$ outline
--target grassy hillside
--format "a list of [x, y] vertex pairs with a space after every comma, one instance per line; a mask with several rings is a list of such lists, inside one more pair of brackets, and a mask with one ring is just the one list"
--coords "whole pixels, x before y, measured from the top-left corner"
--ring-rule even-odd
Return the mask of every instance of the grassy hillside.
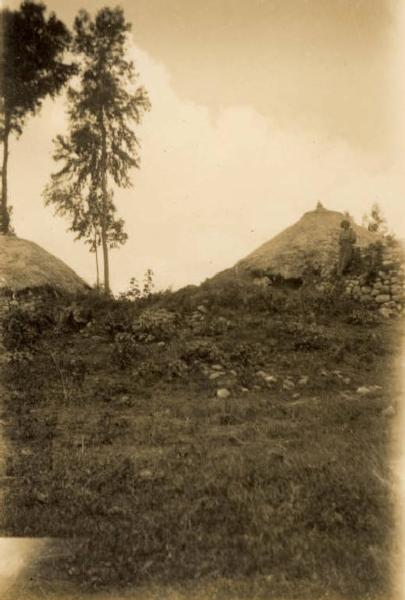
[[396, 401], [394, 358], [399, 348], [398, 321], [385, 321], [341, 296], [333, 287], [320, 296], [308, 289], [282, 291], [258, 289], [235, 281], [225, 285], [209, 284], [139, 300], [108, 300], [91, 296], [66, 299], [46, 297], [38, 308], [13, 308], [3, 327], [9, 362], [4, 383], [9, 389], [3, 408], [10, 449], [7, 465], [6, 513], [2, 525], [3, 535], [73, 537], [72, 556], [54, 559], [52, 567], [62, 585], [86, 588], [141, 586], [174, 586], [189, 598], [203, 585], [212, 598], [386, 598], [390, 583], [390, 554], [393, 520], [388, 464], [389, 434]]

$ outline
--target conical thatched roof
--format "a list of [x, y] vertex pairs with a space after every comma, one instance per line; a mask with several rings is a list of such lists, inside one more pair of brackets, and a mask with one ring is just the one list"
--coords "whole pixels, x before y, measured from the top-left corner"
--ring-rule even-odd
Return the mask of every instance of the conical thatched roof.
[[71, 268], [33, 242], [11, 236], [0, 235], [0, 290], [5, 289], [16, 291], [47, 287], [63, 292], [73, 293], [85, 290], [88, 286]]
[[[340, 228], [341, 221], [346, 218], [342, 213], [325, 209], [320, 203], [316, 210], [305, 213], [299, 221], [282, 232], [237, 263], [233, 271], [242, 275], [260, 270], [286, 278], [301, 278], [308, 264], [317, 265], [322, 269], [332, 267], [336, 264], [338, 255]], [[365, 228], [352, 223], [357, 236], [357, 246], [365, 247], [378, 240], [379, 236], [370, 232]]]

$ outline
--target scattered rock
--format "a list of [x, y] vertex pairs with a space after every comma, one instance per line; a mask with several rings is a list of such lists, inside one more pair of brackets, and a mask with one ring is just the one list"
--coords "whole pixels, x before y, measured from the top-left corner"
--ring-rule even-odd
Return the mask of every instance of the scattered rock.
[[371, 388], [370, 388], [366, 386], [360, 386], [357, 390], [357, 394], [358, 394], [362, 396], [368, 395], [373, 392], [372, 391]]
[[208, 310], [206, 306], [201, 304], [197, 307], [197, 311], [201, 313], [206, 314], [208, 313]]
[[223, 372], [217, 372], [219, 371], [212, 373], [209, 375], [209, 379], [213, 381], [219, 378], [223, 375]]
[[222, 372], [224, 371], [224, 367], [222, 365], [218, 364], [215, 364], [211, 366], [211, 369], [215, 371], [222, 371]]
[[32, 456], [34, 453], [32, 449], [28, 448], [24, 448], [21, 450], [21, 454], [24, 456]]
[[395, 416], [396, 412], [393, 406], [391, 405], [381, 411], [381, 413], [383, 416], [390, 417]]
[[46, 493], [43, 493], [38, 491], [38, 492], [35, 493], [34, 496], [37, 501], [41, 503], [45, 503], [48, 501], [49, 497], [50, 496]]
[[308, 384], [309, 378], [308, 376], [302, 376], [298, 382], [299, 387], [300, 386], [304, 386]]
[[225, 388], [219, 388], [216, 394], [217, 398], [221, 399], [225, 399], [229, 397], [230, 397], [231, 394], [229, 390]]
[[382, 387], [377, 385], [373, 385], [371, 386], [360, 386], [357, 390], [357, 394], [364, 396], [372, 394], [382, 390]]
[[269, 277], [265, 276], [261, 277], [255, 277], [253, 280], [253, 284], [258, 286], [261, 287], [266, 287], [270, 285], [271, 281]]
[[291, 390], [295, 388], [295, 384], [292, 380], [288, 379], [286, 379], [283, 383], [283, 389], [287, 390]]
[[249, 392], [249, 389], [245, 387], [242, 387], [241, 390], [244, 394], [245, 393]]
[[152, 471], [149, 469], [144, 469], [140, 471], [139, 476], [143, 479], [147, 480], [152, 479], [153, 475]]
[[389, 302], [390, 300], [391, 299], [389, 294], [379, 294], [379, 295], [375, 297], [375, 301], [379, 304], [384, 304], [385, 302]]

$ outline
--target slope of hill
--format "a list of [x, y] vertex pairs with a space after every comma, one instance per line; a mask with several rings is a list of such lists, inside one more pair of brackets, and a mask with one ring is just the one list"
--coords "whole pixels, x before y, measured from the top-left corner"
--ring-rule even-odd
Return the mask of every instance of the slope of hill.
[[6, 512], [2, 525], [2, 535], [77, 539], [76, 555], [53, 562], [49, 582], [56, 575], [70, 590], [138, 586], [160, 590], [163, 597], [170, 588], [180, 598], [200, 598], [208, 588], [212, 598], [257, 599], [386, 598], [390, 587], [390, 569], [394, 521], [388, 459], [391, 415], [395, 413], [398, 393], [394, 375], [394, 359], [399, 348], [397, 322], [384, 320], [333, 291], [323, 296], [307, 289], [290, 292], [260, 289], [238, 283], [221, 286], [208, 285], [159, 295], [136, 302], [107, 300], [89, 295], [72, 303], [48, 298], [34, 313], [15, 308], [5, 323], [4, 341], [9, 353], [6, 383], [9, 389], [4, 412], [10, 444], [17, 450], [7, 460]]
[[33, 242], [12, 236], [0, 235], [0, 289], [8, 289], [14, 291], [18, 291], [43, 287], [50, 287], [62, 292], [78, 293], [84, 291], [88, 287], [82, 279], [78, 277], [74, 271], [64, 263]]

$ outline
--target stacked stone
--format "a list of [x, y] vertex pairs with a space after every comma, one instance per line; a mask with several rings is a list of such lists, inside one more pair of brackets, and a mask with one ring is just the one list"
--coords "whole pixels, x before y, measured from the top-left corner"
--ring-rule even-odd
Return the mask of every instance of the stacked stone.
[[346, 279], [346, 293], [362, 303], [374, 306], [384, 317], [389, 317], [398, 315], [405, 311], [405, 270], [402, 264], [402, 258], [400, 248], [385, 248], [381, 268], [373, 281], [366, 284], [366, 277], [363, 275], [352, 277]]
[[6, 314], [8, 310], [9, 301], [8, 300], [6, 297], [0, 295], [0, 324], [1, 322], [1, 321]]
[[2, 322], [4, 317], [5, 317], [8, 310], [9, 305], [9, 301], [7, 297], [6, 297], [0, 293], [0, 366], [4, 358], [5, 354], [4, 352], [4, 348], [2, 342]]

